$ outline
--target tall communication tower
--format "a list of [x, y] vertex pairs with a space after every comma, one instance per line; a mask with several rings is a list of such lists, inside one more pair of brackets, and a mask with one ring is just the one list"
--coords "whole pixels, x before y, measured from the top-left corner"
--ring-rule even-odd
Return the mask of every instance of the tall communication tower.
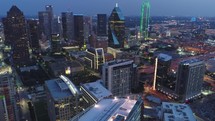
[[150, 11], [150, 4], [149, 0], [144, 0], [141, 7], [141, 13], [140, 28], [140, 34], [141, 38], [147, 39], [148, 37], [149, 25]]

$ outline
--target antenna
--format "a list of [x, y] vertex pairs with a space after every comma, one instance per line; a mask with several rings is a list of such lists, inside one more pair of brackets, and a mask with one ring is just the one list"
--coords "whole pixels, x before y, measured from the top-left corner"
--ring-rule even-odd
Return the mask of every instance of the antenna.
[[116, 3], [116, 7], [118, 7], [118, 3]]

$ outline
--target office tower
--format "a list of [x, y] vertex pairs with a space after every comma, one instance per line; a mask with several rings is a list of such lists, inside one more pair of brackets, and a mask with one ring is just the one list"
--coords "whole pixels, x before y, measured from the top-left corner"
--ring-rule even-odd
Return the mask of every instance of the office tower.
[[143, 1], [141, 8], [141, 13], [140, 28], [140, 37], [145, 39], [148, 38], [149, 25], [150, 11], [150, 4], [149, 0], [144, 0], [146, 1]]
[[162, 54], [162, 53], [158, 55], [157, 58], [158, 58], [157, 65], [157, 75], [155, 75], [156, 77], [156, 89], [168, 88], [168, 84], [171, 82], [167, 82], [170, 80], [168, 80], [168, 76], [170, 72], [170, 68], [172, 59], [172, 57], [166, 54]]
[[109, 91], [111, 91], [114, 96], [124, 96], [130, 93], [131, 89], [131, 85], [133, 77], [133, 61], [131, 60], [114, 60], [104, 63], [104, 64], [102, 68], [102, 79], [105, 86]]
[[81, 95], [79, 91], [71, 81], [66, 77], [62, 75], [61, 74], [60, 78], [49, 80], [45, 82], [46, 93], [47, 95], [48, 112], [50, 119], [50, 121], [67, 121], [74, 116], [80, 112], [79, 103], [79, 99]]
[[7, 13], [7, 17], [3, 19], [4, 31], [6, 43], [4, 44], [11, 46], [12, 50], [12, 63], [16, 65], [23, 65], [28, 63], [30, 59], [29, 58], [28, 38], [27, 35], [25, 18], [22, 11], [16, 6], [12, 6], [8, 12]]
[[49, 13], [46, 11], [42, 11], [38, 13], [39, 23], [39, 27], [40, 33], [39, 31], [40, 37], [40, 39], [42, 39], [42, 35], [45, 35], [46, 40], [44, 41], [49, 40], [50, 40], [51, 36], [51, 24], [49, 20]]
[[51, 52], [54, 53], [59, 53], [61, 50], [61, 45], [60, 34], [52, 34], [51, 37]]
[[33, 20], [27, 20], [28, 30], [29, 41], [30, 39], [29, 43], [30, 47], [33, 51], [39, 50], [40, 49], [39, 40], [39, 27], [38, 29], [39, 25], [39, 21], [37, 20], [31, 19]]
[[63, 12], [61, 15], [62, 19], [62, 23], [63, 35], [64, 40], [73, 40], [74, 38], [74, 25], [73, 21], [74, 23], [73, 14], [72, 12]]
[[110, 47], [117, 48], [124, 48], [124, 42], [126, 41], [125, 30], [125, 19], [122, 13], [122, 12], [118, 6], [118, 5], [117, 3], [113, 10], [109, 18], [108, 23], [108, 35], [109, 41], [108, 43]]
[[96, 70], [100, 70], [103, 64], [105, 63], [105, 59], [104, 52], [103, 48], [89, 48], [88, 50], [87, 48], [85, 60], [86, 64], [87, 65], [91, 68]]
[[62, 33], [61, 30], [62, 32], [61, 20], [59, 16], [57, 16], [53, 18], [52, 23], [52, 34], [59, 34], [61, 38]]
[[46, 12], [50, 13], [49, 14], [49, 20], [51, 24], [51, 20], [52, 21], [54, 16], [53, 15], [53, 6], [51, 5], [47, 5], [45, 6]]
[[[7, 110], [8, 117], [9, 121], [15, 121], [17, 120], [18, 112], [16, 102], [16, 97], [15, 82], [14, 78], [12, 74], [12, 70], [10, 66], [4, 65], [2, 66], [0, 66], [0, 95], [4, 95], [5, 99], [5, 104], [0, 105], [4, 107], [6, 106], [7, 109], [3, 109], [6, 111]], [[2, 101], [1, 99], [1, 103], [2, 103], [4, 102], [4, 98]]]
[[95, 48], [103, 48], [104, 52], [106, 53], [107, 52], [108, 42], [108, 37], [106, 36], [97, 36], [96, 34], [92, 33], [89, 37], [89, 41], [90, 47]]
[[193, 114], [194, 114], [189, 106], [185, 104], [172, 103], [166, 102], [162, 102], [161, 108], [160, 113], [159, 111], [160, 116], [159, 118], [163, 121], [197, 121], [194, 116]]
[[79, 47], [83, 47], [84, 43], [84, 26], [83, 15], [74, 15], [74, 38], [77, 43], [79, 46]]
[[182, 101], [188, 100], [192, 98], [201, 94], [201, 91], [203, 80], [204, 75], [205, 71], [205, 66], [204, 62], [197, 59], [189, 59], [191, 60], [187, 60], [180, 62], [178, 69], [177, 81], [176, 88], [176, 92], [179, 96]]
[[82, 91], [86, 106], [87, 107], [88, 107], [96, 103], [105, 98], [110, 98], [112, 95], [112, 93], [103, 86], [101, 80], [97, 80], [99, 81], [89, 83], [81, 84], [80, 90]]
[[0, 95], [0, 121], [9, 121], [7, 109], [5, 97], [4, 95]]
[[143, 115], [144, 103], [141, 97], [139, 97], [136, 99], [132, 99], [126, 98], [128, 99], [123, 98], [119, 98], [115, 97], [114, 99], [110, 98], [103, 99], [94, 105], [90, 107], [86, 110], [77, 115], [68, 121], [143, 121]]
[[100, 36], [107, 36], [107, 15], [105, 14], [97, 14], [97, 35]]
[[83, 46], [86, 46], [86, 44], [88, 41], [90, 34], [91, 36], [92, 28], [92, 18], [89, 16], [84, 16], [84, 43], [85, 45]]

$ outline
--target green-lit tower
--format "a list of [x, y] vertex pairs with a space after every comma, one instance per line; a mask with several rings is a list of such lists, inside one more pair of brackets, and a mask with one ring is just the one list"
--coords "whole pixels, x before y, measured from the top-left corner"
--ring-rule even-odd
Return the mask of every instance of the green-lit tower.
[[148, 29], [149, 25], [150, 11], [150, 4], [149, 0], [143, 0], [143, 2], [141, 8], [141, 13], [140, 28], [140, 34], [141, 38], [145, 38], [144, 39], [148, 38]]

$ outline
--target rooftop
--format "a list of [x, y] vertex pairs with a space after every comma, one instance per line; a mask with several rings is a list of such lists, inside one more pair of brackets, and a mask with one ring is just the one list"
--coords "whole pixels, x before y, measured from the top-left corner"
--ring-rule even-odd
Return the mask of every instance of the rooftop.
[[99, 102], [92, 107], [92, 108], [82, 115], [79, 119], [79, 121], [101, 121], [114, 120], [115, 118], [119, 118], [120, 115], [121, 119], [123, 116], [126, 120], [126, 118], [129, 114], [132, 109], [137, 101], [136, 100], [126, 99], [122, 98], [120, 99], [114, 98], [116, 99], [104, 99]]
[[193, 58], [195, 59], [192, 59], [181, 61], [181, 64], [186, 65], [188, 65], [196, 63], [203, 62], [201, 60], [197, 59]]
[[107, 62], [105, 63], [109, 66], [117, 65], [121, 64], [120, 65], [128, 64], [132, 64], [133, 62], [133, 60], [132, 60], [118, 59], [116, 60], [115, 60]]
[[103, 99], [104, 97], [108, 97], [112, 95], [112, 93], [103, 86], [100, 82], [101, 81], [97, 81], [95, 82], [87, 83], [82, 85], [86, 90], [87, 88], [87, 92], [88, 91], [95, 97], [99, 100]]
[[164, 61], [168, 61], [172, 59], [172, 57], [166, 54], [161, 53], [161, 54], [158, 55], [158, 59], [160, 59]]
[[[61, 80], [62, 76], [61, 78], [54, 79], [46, 81], [45, 83], [50, 93], [54, 100], [58, 100], [66, 98], [74, 95], [75, 94], [72, 90], [71, 92], [71, 88], [70, 84], [67, 84], [62, 78]], [[72, 89], [76, 91], [77, 90], [76, 87], [73, 86]], [[62, 77], [65, 78], [65, 77], [66, 76]], [[69, 81], [72, 83], [70, 80]]]
[[196, 120], [191, 109], [188, 105], [184, 104], [171, 103], [167, 102], [162, 102], [162, 108], [166, 110], [168, 110], [168, 112], [164, 112], [164, 121], [174, 121], [178, 120], [189, 121], [196, 121]]

